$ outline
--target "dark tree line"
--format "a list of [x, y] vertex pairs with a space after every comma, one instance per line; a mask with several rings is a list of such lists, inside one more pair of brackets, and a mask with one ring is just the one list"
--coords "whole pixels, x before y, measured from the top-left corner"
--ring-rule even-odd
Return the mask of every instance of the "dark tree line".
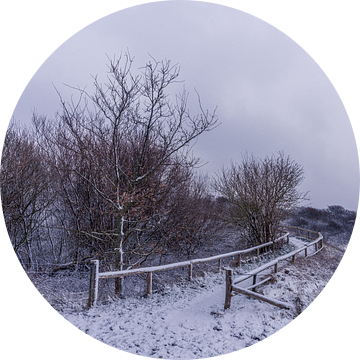
[[8, 232], [14, 248], [19, 258], [25, 267], [30, 267], [39, 262], [39, 258], [44, 258], [46, 252], [53, 250], [54, 257], [56, 252], [52, 246], [51, 242], [45, 246], [38, 240], [43, 229], [46, 225], [50, 218], [49, 208], [54, 204], [55, 198], [55, 194], [50, 184], [52, 181], [51, 174], [48, 167], [44, 166], [40, 149], [35, 144], [34, 139], [28, 131], [20, 127], [17, 123], [13, 122], [9, 126], [4, 143], [1, 166], [1, 192], [3, 212]]
[[289, 225], [320, 231], [324, 235], [327, 244], [335, 243], [346, 247], [351, 236], [356, 218], [356, 212], [345, 209], [341, 206], [337, 205], [331, 205], [324, 209], [317, 209], [310, 207], [303, 207], [296, 209], [288, 220]]

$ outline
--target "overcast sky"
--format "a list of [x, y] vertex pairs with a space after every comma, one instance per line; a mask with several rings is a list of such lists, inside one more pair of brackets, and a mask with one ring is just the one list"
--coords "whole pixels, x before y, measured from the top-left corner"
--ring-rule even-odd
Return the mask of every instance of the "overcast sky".
[[302, 186], [302, 191], [310, 191], [310, 205], [319, 208], [337, 204], [352, 210], [357, 210], [359, 187], [358, 159], [355, 140], [347, 113], [336, 91], [324, 72], [304, 50], [283, 33], [265, 22], [246, 13], [219, 5], [197, 2], [160, 2], [133, 7], [108, 16], [87, 27], [72, 37], [50, 56], [34, 76], [19, 101], [14, 113], [15, 119], [28, 123], [34, 109], [39, 113], [51, 116], [59, 109], [59, 100], [54, 85], [66, 99], [74, 92], [62, 84], [91, 88], [92, 75], [105, 74], [106, 70], [107, 56], [117, 56], [128, 49], [135, 58], [135, 70], [149, 61], [149, 54], [159, 60], [166, 58], [181, 66], [180, 76], [190, 94], [190, 111], [197, 112], [195, 88], [200, 94], [204, 108], [212, 110], [216, 107], [221, 126], [202, 136], [194, 147], [195, 155], [201, 156], [207, 164], [201, 170], [210, 174], [233, 161], [240, 161], [241, 154], [248, 152], [260, 157], [283, 151], [304, 167], [306, 179]]

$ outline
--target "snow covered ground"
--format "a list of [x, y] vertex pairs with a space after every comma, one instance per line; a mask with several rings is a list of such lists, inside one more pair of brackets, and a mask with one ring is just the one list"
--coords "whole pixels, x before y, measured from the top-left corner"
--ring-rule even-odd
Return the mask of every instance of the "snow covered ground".
[[[231, 307], [224, 312], [225, 282], [225, 273], [208, 274], [191, 282], [167, 287], [164, 291], [154, 294], [150, 297], [131, 297], [116, 300], [106, 305], [99, 305], [89, 310], [78, 313], [63, 310], [62, 315], [81, 330], [93, 337], [113, 347], [132, 353], [155, 358], [186, 359], [205, 358], [224, 354], [244, 348], [266, 338], [288, 324], [310, 304], [326, 284], [331, 276], [328, 271], [315, 260], [320, 254], [329, 250], [325, 249], [315, 256], [297, 260], [294, 264], [287, 262], [279, 263], [279, 271], [269, 284], [257, 287], [257, 291], [265, 295], [292, 304], [292, 310], [285, 310], [243, 295], [234, 296], [231, 301]], [[292, 237], [291, 241], [296, 248], [304, 243]], [[310, 267], [308, 262], [313, 262]]]

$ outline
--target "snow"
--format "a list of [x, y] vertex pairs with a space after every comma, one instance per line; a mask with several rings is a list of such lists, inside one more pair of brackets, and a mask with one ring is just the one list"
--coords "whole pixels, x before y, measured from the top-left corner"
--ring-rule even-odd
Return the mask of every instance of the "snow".
[[[224, 310], [225, 288], [225, 273], [208, 274], [191, 282], [170, 286], [160, 293], [154, 294], [150, 297], [131, 297], [116, 300], [109, 304], [96, 306], [89, 310], [78, 313], [65, 311], [61, 314], [75, 326], [89, 335], [111, 346], [131, 353], [155, 358], [182, 359], [205, 358], [229, 353], [242, 349], [268, 337], [289, 323], [313, 300], [320, 285], [305, 279], [293, 269], [288, 270], [289, 262], [282, 262], [279, 266], [279, 271], [269, 285], [259, 286], [257, 291], [269, 297], [292, 304], [294, 308], [290, 310], [280, 309], [270, 304], [242, 295], [232, 297], [230, 309]], [[305, 244], [299, 239], [290, 238], [297, 249]], [[244, 272], [246, 265], [240, 270]]]

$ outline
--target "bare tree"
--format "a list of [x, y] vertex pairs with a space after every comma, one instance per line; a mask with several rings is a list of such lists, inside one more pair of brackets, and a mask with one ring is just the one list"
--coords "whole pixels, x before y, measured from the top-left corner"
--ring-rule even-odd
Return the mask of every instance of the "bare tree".
[[[63, 179], [63, 191], [75, 216], [76, 230], [81, 240], [93, 245], [94, 251], [103, 255], [114, 254], [114, 270], [137, 266], [161, 248], [166, 238], [157, 238], [151, 235], [163, 226], [171, 209], [165, 204], [171, 193], [179, 189], [189, 176], [188, 171], [198, 165], [199, 161], [191, 156], [191, 147], [198, 136], [214, 128], [217, 122], [215, 111], [210, 113], [202, 109], [199, 96], [200, 113], [192, 117], [187, 107], [188, 93], [184, 91], [175, 97], [174, 103], [170, 99], [170, 86], [177, 82], [179, 67], [166, 60], [160, 62], [152, 59], [135, 76], [132, 72], [133, 58], [127, 53], [119, 59], [109, 60], [107, 82], [103, 84], [94, 76], [94, 91], [92, 95], [78, 88], [79, 101], [66, 102], [60, 96], [62, 109], [53, 122], [38, 116], [34, 116], [34, 124], [41, 144], [45, 144], [59, 177]], [[120, 280], [116, 278], [115, 291], [118, 295], [121, 290]], [[87, 214], [86, 218], [78, 216], [80, 212]]]
[[304, 171], [302, 167], [281, 151], [277, 156], [266, 157], [261, 160], [247, 154], [243, 156], [240, 164], [232, 163], [229, 169], [223, 169], [217, 176], [213, 183], [214, 188], [218, 194], [227, 200], [227, 204], [223, 202], [223, 212], [227, 220], [238, 225], [242, 231], [245, 239], [252, 245], [258, 245], [275, 239], [279, 234], [280, 224], [288, 215], [290, 211], [299, 205], [302, 201], [307, 199], [307, 194], [301, 192], [298, 188], [304, 179]]

